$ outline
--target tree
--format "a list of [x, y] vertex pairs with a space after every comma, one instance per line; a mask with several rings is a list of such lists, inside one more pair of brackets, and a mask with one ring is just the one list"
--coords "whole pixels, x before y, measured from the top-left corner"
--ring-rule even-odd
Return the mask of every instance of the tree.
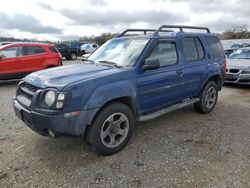
[[239, 26], [229, 29], [228, 29], [224, 32], [221, 34], [221, 38], [224, 39], [239, 39], [250, 38], [250, 33], [247, 28], [247, 25], [245, 24], [240, 26]]

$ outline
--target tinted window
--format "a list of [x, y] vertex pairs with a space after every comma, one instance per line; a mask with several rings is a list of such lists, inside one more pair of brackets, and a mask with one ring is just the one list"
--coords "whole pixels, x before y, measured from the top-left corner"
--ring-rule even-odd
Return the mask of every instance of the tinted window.
[[184, 51], [185, 60], [188, 61], [194, 61], [198, 60], [198, 55], [196, 46], [194, 38], [183, 38], [182, 41], [182, 43]]
[[216, 58], [224, 56], [224, 52], [220, 42], [218, 38], [214, 37], [207, 37], [207, 41], [213, 57]]
[[158, 59], [161, 67], [173, 65], [177, 63], [177, 54], [175, 44], [174, 42], [166, 41], [162, 42], [159, 42], [154, 48], [152, 52], [148, 58], [151, 59]]
[[25, 55], [33, 55], [38, 54], [45, 53], [45, 51], [42, 47], [34, 46], [28, 46], [26, 47], [25, 48]]
[[200, 41], [197, 37], [186, 37], [182, 39], [182, 43], [184, 51], [185, 60], [188, 62], [196, 61], [200, 60], [204, 58], [204, 50]]
[[200, 41], [198, 38], [195, 38], [195, 40], [197, 47], [198, 55], [199, 59], [203, 59], [204, 57], [204, 50]]
[[50, 47], [49, 49], [53, 52], [55, 53], [59, 53], [58, 50], [54, 47]]

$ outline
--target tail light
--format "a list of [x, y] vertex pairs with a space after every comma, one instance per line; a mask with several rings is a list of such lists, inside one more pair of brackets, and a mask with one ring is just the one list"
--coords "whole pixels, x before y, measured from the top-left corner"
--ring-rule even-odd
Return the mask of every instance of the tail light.
[[224, 62], [224, 66], [223, 69], [224, 67], [224, 72], [228, 71], [227, 70], [227, 58], [225, 57]]

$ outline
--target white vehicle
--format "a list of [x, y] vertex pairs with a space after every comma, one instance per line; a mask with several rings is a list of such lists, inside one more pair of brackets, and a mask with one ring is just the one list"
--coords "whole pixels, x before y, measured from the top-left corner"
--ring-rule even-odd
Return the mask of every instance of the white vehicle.
[[93, 43], [94, 44], [90, 43], [85, 43], [87, 44], [83, 44], [80, 49], [81, 49], [81, 54], [86, 54], [91, 53], [96, 50], [99, 46], [98, 45]]

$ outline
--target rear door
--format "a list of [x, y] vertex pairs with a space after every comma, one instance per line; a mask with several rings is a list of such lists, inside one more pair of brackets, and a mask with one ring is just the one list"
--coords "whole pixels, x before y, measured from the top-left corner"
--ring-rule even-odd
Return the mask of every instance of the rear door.
[[198, 36], [194, 35], [186, 35], [182, 37], [181, 38], [181, 45], [183, 49], [184, 66], [183, 77], [184, 82], [185, 86], [182, 91], [186, 93], [186, 97], [191, 97], [195, 95], [199, 89], [206, 72], [206, 67], [207, 61], [205, 53], [205, 49], [202, 43], [204, 39]]
[[39, 46], [24, 46], [23, 49], [24, 56], [20, 57], [20, 61], [25, 67], [27, 71], [27, 72], [31, 72], [45, 68], [44, 67], [44, 63], [46, 59], [46, 50]]
[[182, 68], [180, 66], [179, 60], [176, 48], [176, 43], [172, 40], [161, 40], [156, 42], [150, 54], [147, 58], [152, 59], [158, 59], [160, 63], [160, 68], [152, 70], [147, 70], [137, 76], [137, 83], [138, 89], [140, 110], [142, 113], [151, 111], [156, 110], [163, 107], [168, 105], [182, 98], [182, 89], [184, 85], [181, 75]]

